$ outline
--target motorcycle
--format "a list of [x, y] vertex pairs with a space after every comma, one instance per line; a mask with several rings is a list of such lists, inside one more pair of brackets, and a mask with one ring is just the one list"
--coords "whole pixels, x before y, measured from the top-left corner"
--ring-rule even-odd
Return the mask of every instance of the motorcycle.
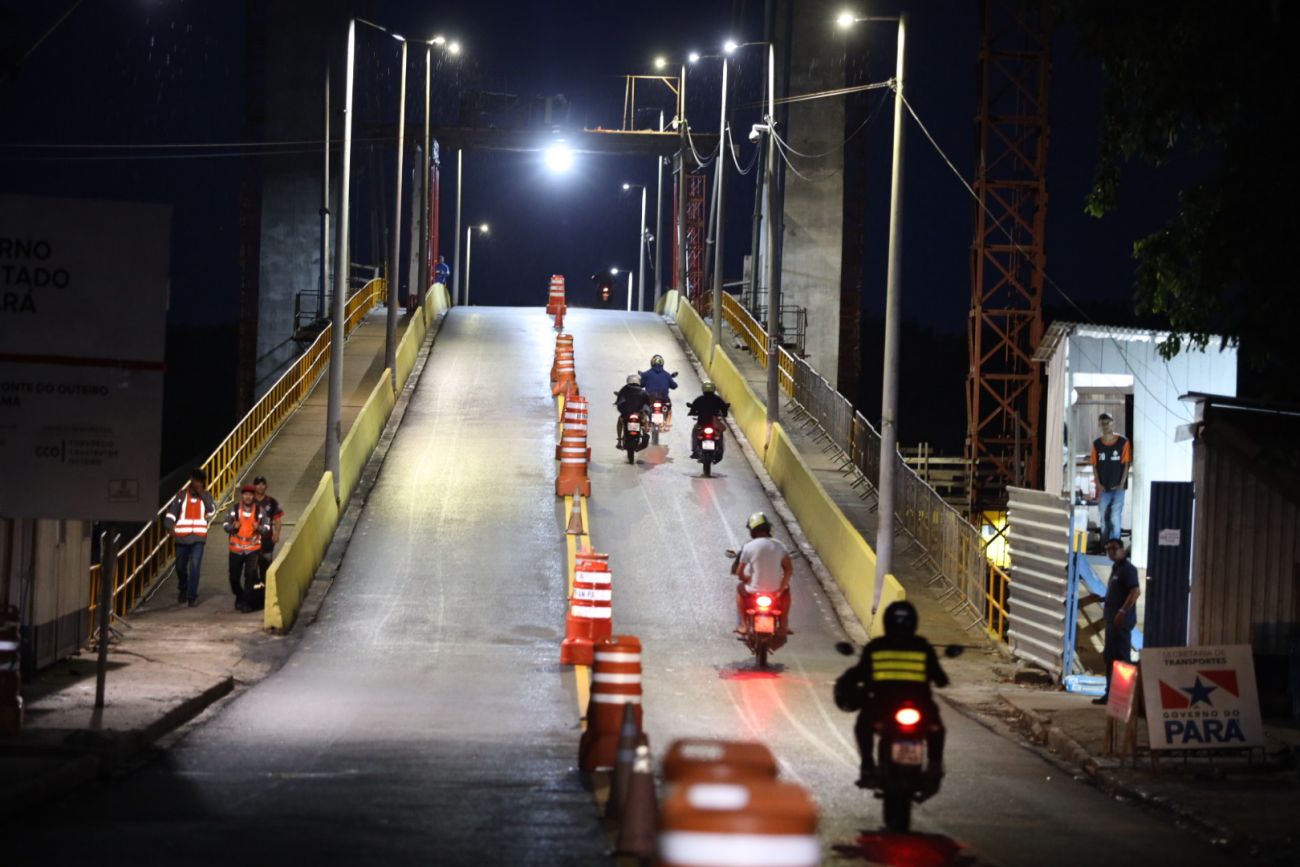
[[692, 433], [692, 439], [695, 446], [693, 457], [702, 463], [704, 477], [711, 477], [711, 465], [717, 463], [722, 459], [724, 451], [724, 427], [720, 418], [712, 418], [697, 420]]
[[[890, 832], [905, 833], [910, 829], [912, 804], [924, 801], [938, 793], [940, 778], [929, 773], [927, 736], [932, 726], [942, 724], [936, 719], [929, 719], [927, 710], [913, 701], [903, 700], [886, 709], [873, 725], [876, 743], [876, 774], [872, 789], [875, 797], [882, 800], [884, 825]], [[950, 645], [943, 650], [946, 657], [951, 658], [961, 655], [965, 648], [960, 645]], [[846, 642], [836, 643], [836, 650], [843, 655], [855, 655], [854, 647]], [[852, 706], [853, 702], [840, 696], [837, 682], [837, 705], [843, 708]]]
[[[737, 638], [745, 644], [755, 658], [758, 668], [763, 669], [767, 667], [769, 655], [784, 646], [788, 637], [784, 611], [780, 607], [781, 593], [773, 591], [759, 591], [745, 594], [745, 607], [742, 631]], [[734, 560], [739, 554], [733, 550], [727, 550], [727, 555]]]
[[666, 396], [652, 395], [650, 418], [650, 444], [658, 446], [660, 432], [672, 407], [671, 400]]
[[643, 412], [631, 412], [623, 415], [623, 447], [627, 455], [627, 462], [630, 464], [635, 462], [635, 453], [644, 450], [649, 443], [649, 426]]

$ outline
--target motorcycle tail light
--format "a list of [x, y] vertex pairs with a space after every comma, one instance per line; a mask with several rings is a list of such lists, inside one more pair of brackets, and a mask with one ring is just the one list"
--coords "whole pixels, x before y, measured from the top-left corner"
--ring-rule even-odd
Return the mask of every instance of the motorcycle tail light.
[[911, 727], [917, 725], [921, 719], [921, 714], [917, 709], [910, 707], [904, 707], [896, 711], [895, 716], [895, 721], [904, 727]]
[[767, 595], [760, 595], [755, 600], [758, 607], [764, 610], [770, 609], [772, 605], [773, 601], [771, 597]]
[[661, 403], [657, 401], [653, 403], [653, 407], [656, 411], [657, 410], [661, 409], [662, 405]]
[[714, 433], [714, 428], [710, 427], [704, 427], [703, 433], [707, 436], [712, 436]]

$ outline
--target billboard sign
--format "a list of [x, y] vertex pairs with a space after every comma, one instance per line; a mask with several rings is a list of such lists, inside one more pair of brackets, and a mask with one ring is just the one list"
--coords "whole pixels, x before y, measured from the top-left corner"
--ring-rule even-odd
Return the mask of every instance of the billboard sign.
[[1150, 746], [1153, 750], [1230, 749], [1265, 746], [1265, 737], [1258, 701], [1252, 653], [1249, 645], [1144, 648], [1141, 653], [1141, 678], [1147, 711]]

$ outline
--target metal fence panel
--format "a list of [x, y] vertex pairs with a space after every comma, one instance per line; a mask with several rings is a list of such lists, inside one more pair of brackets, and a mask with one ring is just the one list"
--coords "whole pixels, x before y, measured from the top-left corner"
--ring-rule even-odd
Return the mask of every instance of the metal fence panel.
[[1071, 511], [1068, 498], [1040, 491], [1008, 487], [1008, 532], [1011, 555], [1011, 581], [1007, 597], [1009, 645], [1014, 655], [1034, 662], [1055, 675], [1058, 681], [1065, 675], [1073, 657], [1070, 641], [1074, 595], [1069, 573]]

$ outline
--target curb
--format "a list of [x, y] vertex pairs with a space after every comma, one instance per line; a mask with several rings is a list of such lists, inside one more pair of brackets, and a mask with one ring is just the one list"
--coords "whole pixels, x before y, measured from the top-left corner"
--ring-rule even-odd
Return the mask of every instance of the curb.
[[1233, 848], [1244, 847], [1250, 849], [1262, 845], [1163, 796], [1154, 795], [1140, 787], [1118, 778], [1106, 768], [1101, 767], [1092, 754], [1047, 717], [1031, 709], [1021, 707], [1000, 692], [998, 697], [1014, 713], [1037, 743], [1044, 743], [1064, 761], [1077, 767], [1103, 792], [1112, 796], [1126, 798], [1170, 816], [1215, 846]]
[[[735, 440], [740, 446], [765, 493], [785, 525], [791, 539], [804, 557], [831, 605], [837, 620], [849, 639], [862, 647], [869, 642], [870, 636], [852, 609], [834, 577], [824, 565], [815, 549], [807, 539], [797, 519], [768, 473], [757, 452], [737, 425], [732, 424], [727, 426]], [[663, 318], [702, 380], [708, 379], [708, 373], [678, 327], [676, 319]]]

